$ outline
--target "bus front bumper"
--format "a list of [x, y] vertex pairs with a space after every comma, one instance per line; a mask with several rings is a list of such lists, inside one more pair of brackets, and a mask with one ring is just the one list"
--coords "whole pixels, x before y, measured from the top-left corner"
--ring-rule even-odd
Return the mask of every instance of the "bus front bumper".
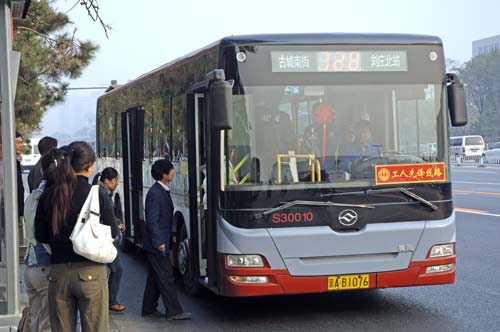
[[[291, 276], [287, 269], [272, 269], [267, 267], [259, 268], [229, 268], [222, 264], [219, 275], [220, 295], [234, 297], [277, 295], [332, 292], [328, 289], [328, 281], [330, 276]], [[435, 258], [412, 262], [407, 269], [394, 271], [369, 273], [369, 285], [366, 289], [446, 284], [454, 283], [456, 268], [456, 255], [443, 258]], [[448, 266], [449, 270], [445, 272], [440, 272], [438, 267]], [[430, 273], [429, 268], [434, 266], [439, 272]], [[260, 283], [251, 283], [255, 281]]]

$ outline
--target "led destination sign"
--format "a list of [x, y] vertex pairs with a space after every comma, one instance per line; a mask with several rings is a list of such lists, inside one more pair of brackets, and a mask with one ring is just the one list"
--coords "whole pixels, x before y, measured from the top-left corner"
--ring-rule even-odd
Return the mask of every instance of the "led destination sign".
[[271, 51], [272, 68], [272, 72], [389, 72], [408, 71], [407, 56], [406, 50], [364, 50], [360, 51], [354, 50], [337, 50], [333, 51]]

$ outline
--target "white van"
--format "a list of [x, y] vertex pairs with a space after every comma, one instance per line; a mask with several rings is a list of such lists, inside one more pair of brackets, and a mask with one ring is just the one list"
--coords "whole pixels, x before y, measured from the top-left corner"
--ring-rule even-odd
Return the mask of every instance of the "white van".
[[39, 142], [41, 138], [31, 138], [29, 143], [26, 143], [27, 146], [29, 146], [29, 153], [23, 154], [22, 155], [22, 159], [21, 163], [23, 171], [30, 171], [39, 160], [41, 157], [41, 155], [38, 148], [38, 142]]
[[479, 160], [483, 154], [485, 149], [485, 144], [482, 136], [478, 135], [471, 135], [467, 136], [458, 136], [450, 138], [450, 152], [451, 156], [460, 157], [465, 160], [469, 160], [473, 159], [475, 160]]

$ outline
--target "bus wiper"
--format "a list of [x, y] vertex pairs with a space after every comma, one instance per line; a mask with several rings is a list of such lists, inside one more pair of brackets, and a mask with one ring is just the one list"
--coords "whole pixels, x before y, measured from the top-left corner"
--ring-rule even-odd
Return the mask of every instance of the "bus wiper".
[[397, 187], [395, 188], [373, 189], [369, 189], [361, 191], [349, 192], [338, 193], [328, 194], [322, 194], [321, 197], [326, 197], [342, 195], [347, 195], [351, 194], [355, 195], [364, 194], [364, 195], [381, 193], [388, 192], [400, 192], [409, 197], [415, 200], [420, 202], [435, 211], [439, 209], [436, 205], [429, 201], [419, 195], [412, 192], [408, 189], [414, 189], [412, 188]]
[[348, 207], [352, 207], [365, 208], [374, 209], [375, 207], [370, 205], [356, 204], [352, 204], [336, 203], [328, 201], [325, 202], [321, 201], [312, 201], [294, 200], [296, 201], [287, 202], [277, 207], [269, 209], [255, 215], [257, 217], [263, 217], [267, 215], [296, 205], [319, 206], [325, 206], [329, 207], [331, 206]]
[[401, 192], [407, 196], [412, 198], [418, 201], [432, 209], [434, 211], [438, 210], [438, 208], [436, 205], [422, 197], [422, 196], [416, 194], [405, 188], [401, 187], [400, 190]]

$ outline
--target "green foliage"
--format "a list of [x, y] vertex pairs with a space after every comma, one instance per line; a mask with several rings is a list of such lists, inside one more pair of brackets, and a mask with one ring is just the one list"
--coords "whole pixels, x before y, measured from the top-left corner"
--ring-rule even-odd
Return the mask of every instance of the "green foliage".
[[21, 60], [15, 104], [17, 129], [26, 137], [34, 130], [38, 128], [43, 115], [49, 107], [63, 101], [66, 95], [68, 86], [67, 79], [74, 79], [80, 77], [84, 69], [91, 61], [95, 57], [98, 46], [90, 41], [82, 41], [75, 38], [76, 28], [71, 34], [67, 31], [74, 26], [66, 14], [56, 12], [51, 6], [52, 0], [32, 1], [26, 19], [15, 21], [15, 34], [14, 49], [21, 52]]
[[464, 128], [452, 128], [452, 134], [479, 134], [483, 136], [487, 142], [491, 142], [500, 140], [500, 52], [496, 51], [474, 57], [470, 60], [462, 65], [458, 70], [459, 77], [465, 85], [467, 106], [469, 117], [469, 124]]

